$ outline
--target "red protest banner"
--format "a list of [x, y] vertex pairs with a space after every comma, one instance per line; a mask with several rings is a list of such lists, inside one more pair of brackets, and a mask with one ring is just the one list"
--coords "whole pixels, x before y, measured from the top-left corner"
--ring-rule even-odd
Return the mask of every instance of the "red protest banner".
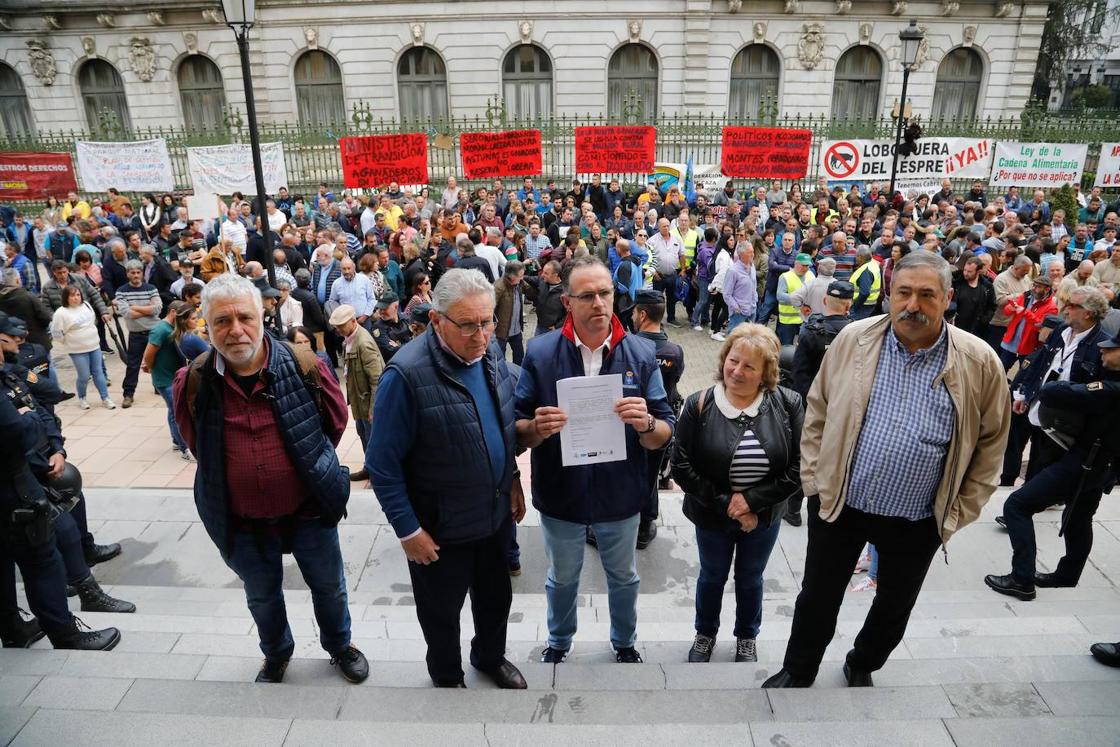
[[767, 179], [800, 179], [806, 175], [812, 140], [812, 131], [806, 129], [723, 127], [722, 134], [721, 172], [724, 176]]
[[61, 198], [68, 192], [78, 190], [70, 154], [63, 153], [34, 152], [0, 152], [0, 200], [25, 200], [42, 199], [52, 195]]
[[340, 146], [345, 188], [364, 188], [383, 187], [394, 181], [403, 184], [426, 184], [428, 180], [427, 149], [427, 135], [422, 132], [396, 135], [377, 135], [340, 138]]
[[648, 173], [652, 171], [655, 159], [656, 129], [651, 126], [587, 126], [575, 128], [576, 173]]
[[467, 179], [540, 175], [542, 170], [541, 132], [537, 130], [516, 130], [503, 132], [466, 132], [460, 134], [460, 148], [464, 175]]

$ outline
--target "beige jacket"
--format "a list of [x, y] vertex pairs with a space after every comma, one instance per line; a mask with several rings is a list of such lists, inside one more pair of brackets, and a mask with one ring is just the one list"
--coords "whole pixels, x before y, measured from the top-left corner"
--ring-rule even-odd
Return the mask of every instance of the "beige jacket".
[[[1004, 369], [991, 347], [981, 339], [949, 325], [947, 361], [942, 376], [955, 408], [955, 424], [944, 471], [934, 501], [934, 512], [943, 545], [953, 533], [976, 519], [998, 484], [1010, 421], [1010, 399]], [[805, 495], [819, 494], [821, 519], [834, 522], [844, 504], [855, 449], [867, 409], [889, 317], [884, 315], [849, 324], [833, 341], [809, 393], [801, 442], [801, 477]]]
[[993, 284], [996, 297], [996, 309], [989, 324], [1002, 327], [1007, 327], [1011, 318], [1005, 314], [1003, 310], [1006, 304], [1011, 300], [1032, 289], [1033, 280], [1030, 273], [1026, 274], [1022, 279], [1016, 278], [1009, 268], [998, 275]]

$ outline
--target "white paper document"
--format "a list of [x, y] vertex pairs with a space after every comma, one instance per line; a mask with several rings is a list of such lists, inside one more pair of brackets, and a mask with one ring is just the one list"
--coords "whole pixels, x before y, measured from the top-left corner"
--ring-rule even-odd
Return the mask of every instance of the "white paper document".
[[622, 374], [567, 378], [556, 381], [558, 407], [568, 415], [567, 423], [560, 432], [562, 459], [563, 466], [574, 466], [619, 461], [626, 459], [625, 424], [614, 411], [615, 404], [623, 397]]

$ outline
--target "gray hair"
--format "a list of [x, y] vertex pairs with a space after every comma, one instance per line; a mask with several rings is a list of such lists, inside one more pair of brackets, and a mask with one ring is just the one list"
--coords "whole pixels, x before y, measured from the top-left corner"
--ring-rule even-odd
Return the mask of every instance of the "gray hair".
[[493, 237], [502, 238], [503, 232], [496, 227], [491, 226], [486, 229], [486, 233], [487, 237]]
[[821, 276], [829, 277], [834, 276], [837, 264], [835, 259], [831, 257], [825, 257], [820, 259], [817, 265], [818, 273]]
[[900, 272], [904, 270], [925, 268], [933, 270], [938, 274], [942, 290], [947, 294], [951, 290], [952, 276], [950, 264], [939, 255], [928, 252], [911, 252], [901, 259], [895, 264], [892, 276], [892, 286], [897, 280]]
[[4, 287], [18, 287], [21, 283], [21, 278], [17, 269], [8, 267], [10, 268], [4, 268], [0, 276], [0, 281]]
[[452, 305], [465, 298], [477, 295], [485, 295], [493, 302], [495, 297], [493, 286], [480, 271], [473, 269], [453, 268], [445, 273], [440, 279], [432, 294], [433, 306], [437, 312], [446, 313]]
[[278, 290], [282, 290], [286, 289], [290, 291], [292, 289], [292, 285], [290, 281], [285, 278], [279, 278], [276, 282], [276, 286]]
[[524, 263], [514, 260], [506, 263], [503, 273], [505, 277], [512, 278], [525, 269]]
[[125, 241], [118, 236], [115, 236], [106, 242], [106, 248], [110, 253], [115, 246], [119, 246], [127, 252], [127, 245]]
[[151, 244], [142, 244], [137, 252], [140, 254], [149, 254], [154, 255], [156, 250]]
[[1023, 254], [1019, 254], [1013, 261], [1013, 267], [1020, 267], [1033, 265], [1033, 261], [1027, 255]]
[[212, 306], [215, 302], [246, 298], [251, 298], [258, 312], [263, 311], [263, 304], [260, 291], [250, 280], [232, 273], [223, 273], [206, 284], [201, 295], [201, 306], [202, 314], [208, 325], [212, 322], [211, 313]]
[[133, 270], [140, 270], [142, 271], [144, 267], [142, 262], [138, 260], [134, 259], [126, 262], [125, 265], [126, 272]]
[[[873, 255], [869, 246], [861, 245], [857, 250], [857, 260], [861, 260], [865, 263], [872, 260]], [[944, 287], [948, 288], [947, 283]]]
[[1082, 286], [1074, 289], [1070, 295], [1070, 302], [1074, 302], [1075, 297], [1079, 299], [1077, 303], [1083, 307], [1092, 317], [1097, 322], [1103, 319], [1109, 312], [1108, 302], [1099, 288], [1090, 286]]

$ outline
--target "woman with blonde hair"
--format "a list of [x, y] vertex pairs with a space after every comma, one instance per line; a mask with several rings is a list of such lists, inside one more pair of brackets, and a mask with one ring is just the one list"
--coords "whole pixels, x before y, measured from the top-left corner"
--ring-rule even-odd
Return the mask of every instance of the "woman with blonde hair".
[[736, 662], [757, 661], [756, 641], [761, 625], [764, 570], [777, 538], [788, 500], [800, 491], [799, 446], [804, 413], [800, 394], [778, 385], [780, 344], [774, 332], [760, 324], [742, 323], [729, 331], [720, 351], [715, 385], [688, 396], [679, 418], [671, 454], [672, 477], [684, 491], [684, 514], [695, 524], [700, 570], [696, 586], [696, 635], [687, 661], [710, 662], [719, 626], [725, 584], [734, 563]]

